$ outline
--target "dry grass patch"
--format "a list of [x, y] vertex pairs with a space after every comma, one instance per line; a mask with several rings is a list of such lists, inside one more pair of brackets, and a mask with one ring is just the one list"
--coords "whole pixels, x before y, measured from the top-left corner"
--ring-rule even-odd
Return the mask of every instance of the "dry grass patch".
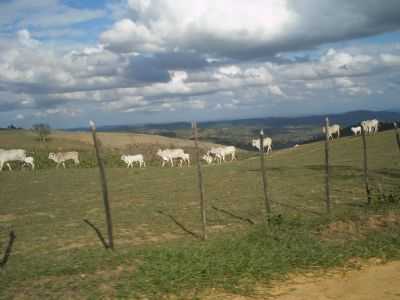
[[322, 239], [327, 240], [355, 239], [361, 239], [365, 238], [367, 234], [376, 231], [380, 231], [385, 228], [400, 225], [400, 214], [393, 212], [391, 212], [384, 215], [375, 215], [361, 218], [357, 220], [350, 220], [342, 221], [342, 220], [329, 224], [325, 229], [321, 231], [321, 235]]

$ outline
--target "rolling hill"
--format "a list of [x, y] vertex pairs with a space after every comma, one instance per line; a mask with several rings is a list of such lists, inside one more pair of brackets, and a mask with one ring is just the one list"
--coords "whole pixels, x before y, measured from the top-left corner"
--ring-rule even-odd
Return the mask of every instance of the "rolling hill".
[[[321, 132], [320, 128], [325, 121], [325, 117], [329, 117], [331, 123], [338, 123], [343, 128], [358, 124], [363, 120], [376, 118], [384, 124], [381, 129], [391, 129], [392, 122], [400, 119], [400, 113], [387, 111], [362, 111], [361, 110], [337, 114], [319, 115], [295, 117], [275, 117], [246, 119], [203, 122], [199, 122], [199, 136], [202, 140], [220, 144], [234, 145], [242, 149], [250, 150], [254, 150], [251, 146], [251, 139], [257, 137], [261, 128], [264, 129], [265, 134], [273, 138], [275, 150], [290, 147], [296, 144], [301, 144], [316, 141], [321, 139]], [[105, 132], [129, 132], [160, 135], [168, 137], [190, 139], [192, 135], [191, 128], [191, 124], [187, 122], [178, 122], [174, 123], [147, 124], [137, 125], [125, 125], [107, 126], [99, 127], [99, 130]], [[344, 130], [344, 135], [351, 135], [350, 129]], [[78, 128], [71, 131], [79, 130], [79, 132], [88, 128]]]

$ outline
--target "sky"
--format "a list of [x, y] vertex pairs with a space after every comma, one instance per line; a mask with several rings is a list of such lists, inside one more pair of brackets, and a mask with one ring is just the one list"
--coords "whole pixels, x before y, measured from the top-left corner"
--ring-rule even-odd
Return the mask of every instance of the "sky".
[[89, 120], [95, 120], [98, 125], [131, 124], [278, 116], [289, 116], [332, 113], [363, 109], [376, 110], [400, 110], [400, 0], [138, 0], [0, 0], [0, 128], [12, 124], [26, 128], [38, 123], [48, 123], [54, 128], [69, 128], [87, 126]]

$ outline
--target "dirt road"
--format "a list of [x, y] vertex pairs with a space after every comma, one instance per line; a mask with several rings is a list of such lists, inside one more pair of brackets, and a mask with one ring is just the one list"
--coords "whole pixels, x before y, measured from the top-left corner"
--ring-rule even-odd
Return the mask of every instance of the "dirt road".
[[286, 300], [381, 300], [400, 300], [400, 261], [385, 264], [375, 263], [362, 266], [361, 269], [351, 270], [337, 270], [328, 274], [319, 277], [315, 276], [300, 276], [294, 277], [286, 282], [277, 284], [272, 288], [257, 288], [256, 294], [250, 297], [227, 295], [211, 295], [204, 299], [211, 300], [217, 299], [236, 300], [259, 300], [263, 299]]

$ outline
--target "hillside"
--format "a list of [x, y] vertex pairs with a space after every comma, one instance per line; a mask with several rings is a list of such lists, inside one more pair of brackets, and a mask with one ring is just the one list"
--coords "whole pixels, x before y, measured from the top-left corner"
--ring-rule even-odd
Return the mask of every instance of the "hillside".
[[[325, 117], [329, 117], [331, 123], [338, 123], [343, 128], [358, 124], [363, 120], [378, 118], [382, 123], [389, 123], [381, 129], [389, 128], [393, 121], [400, 120], [400, 113], [396, 112], [382, 111], [352, 111], [347, 113], [293, 117], [276, 117], [245, 119], [204, 122], [199, 122], [199, 136], [201, 140], [217, 143], [234, 145], [242, 149], [252, 150], [251, 144], [251, 140], [258, 136], [260, 129], [263, 128], [266, 135], [272, 137], [275, 149], [280, 149], [290, 147], [296, 144], [319, 140], [321, 137], [321, 127], [325, 121]], [[175, 122], [177, 123], [130, 125], [104, 126], [99, 128], [100, 131], [109, 132], [131, 132], [160, 135], [170, 137], [175, 137], [187, 139], [191, 139], [191, 124], [187, 122]], [[344, 135], [351, 135], [350, 130], [345, 130]]]
[[[74, 148], [83, 149], [92, 148], [92, 142], [93, 144], [91, 133], [87, 132], [79, 132], [57, 131], [52, 132], [48, 143], [41, 143], [38, 139], [36, 134], [29, 130], [4, 130], [0, 132], [0, 145], [5, 148], [27, 148], [44, 147], [55, 150], [58, 149], [70, 149]], [[193, 147], [193, 141], [175, 138], [170, 138], [162, 136], [130, 133], [117, 133], [119, 132], [107, 133], [103, 132], [98, 134], [98, 136], [103, 146], [109, 149], [113, 149], [124, 150], [135, 145], [145, 147], [149, 146], [168, 147]], [[203, 142], [198, 145], [203, 148], [215, 146], [215, 144]]]
[[[327, 218], [325, 214], [324, 197], [324, 160], [323, 143], [313, 143], [294, 148], [274, 152], [266, 161], [273, 215], [266, 230], [264, 224], [264, 202], [257, 156], [203, 168], [205, 196], [208, 202], [209, 238], [208, 242], [200, 242], [184, 232], [167, 217], [157, 212], [162, 211], [173, 216], [191, 230], [197, 232], [201, 231], [196, 168], [163, 168], [152, 166], [145, 169], [126, 169], [116, 165], [106, 167], [114, 227], [116, 251], [110, 252], [103, 249], [93, 231], [81, 220], [88, 219], [105, 231], [103, 210], [97, 168], [42, 169], [34, 172], [28, 171], [1, 172], [0, 249], [4, 249], [9, 228], [16, 230], [17, 238], [14, 249], [6, 269], [0, 272], [0, 299], [20, 298], [27, 299], [84, 299], [88, 298], [173, 299], [175, 294], [184, 299], [202, 298], [203, 291], [218, 290], [236, 294], [250, 294], [255, 285], [282, 278], [290, 272], [304, 272], [344, 265], [352, 258], [380, 257], [386, 260], [400, 259], [400, 191], [399, 187], [400, 169], [399, 154], [392, 130], [367, 137], [373, 206], [367, 207], [363, 182], [361, 138], [348, 137], [333, 141], [331, 147], [333, 217]], [[257, 225], [252, 225], [215, 210], [213, 206], [227, 210], [236, 215], [253, 220]], [[87, 146], [84, 139], [76, 143], [62, 137], [63, 147]], [[29, 140], [23, 138], [15, 139], [10, 135], [8, 139], [20, 147]]]

